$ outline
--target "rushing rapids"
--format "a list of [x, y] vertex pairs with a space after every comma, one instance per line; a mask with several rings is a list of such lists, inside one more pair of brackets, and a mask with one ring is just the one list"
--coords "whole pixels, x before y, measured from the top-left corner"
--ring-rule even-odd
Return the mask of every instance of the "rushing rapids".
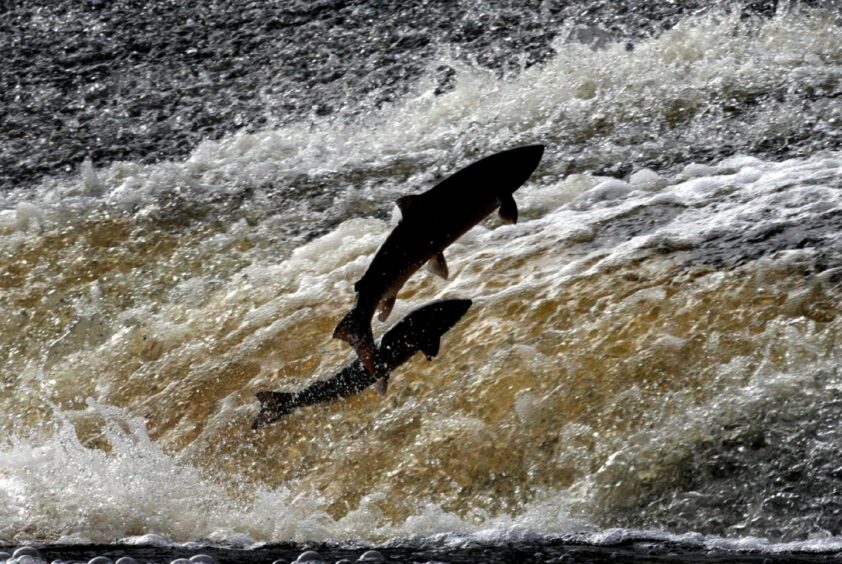
[[[154, 532], [178, 541], [388, 541], [445, 534], [485, 540], [558, 535], [595, 541], [644, 529], [719, 545], [839, 547], [842, 523], [840, 460], [842, 297], [842, 154], [838, 146], [842, 76], [842, 28], [825, 12], [803, 9], [756, 21], [725, 12], [686, 16], [666, 32], [594, 47], [558, 40], [546, 61], [501, 77], [476, 64], [448, 60], [456, 69], [451, 90], [440, 92], [423, 76], [395, 101], [346, 116], [319, 116], [203, 142], [186, 157], [156, 162], [79, 163], [79, 172], [12, 186], [0, 198], [0, 538], [107, 542]], [[335, 404], [300, 409], [272, 427], [251, 431], [260, 389], [296, 390], [333, 373], [353, 356], [330, 332], [353, 301], [353, 285], [388, 232], [395, 198], [424, 189], [481, 154], [528, 141], [548, 143], [543, 165], [530, 184], [515, 194], [522, 215], [516, 226], [489, 219], [448, 249], [449, 281], [419, 272], [403, 288], [393, 319], [434, 298], [471, 298], [475, 305], [443, 339], [440, 355], [430, 363], [420, 354], [393, 374], [387, 398], [369, 391]], [[377, 336], [390, 325], [374, 323]]]

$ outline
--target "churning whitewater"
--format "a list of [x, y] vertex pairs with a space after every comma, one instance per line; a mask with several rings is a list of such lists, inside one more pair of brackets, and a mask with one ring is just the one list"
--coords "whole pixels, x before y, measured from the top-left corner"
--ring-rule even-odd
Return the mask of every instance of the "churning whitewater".
[[[842, 311], [842, 26], [830, 12], [805, 7], [752, 18], [733, 10], [685, 14], [669, 29], [640, 36], [609, 35], [584, 44], [571, 29], [560, 28], [547, 59], [502, 73], [442, 48], [414, 81], [388, 101], [205, 139], [189, 155], [166, 160], [80, 161], [72, 175], [55, 171], [0, 193], [0, 541], [112, 542], [155, 533], [174, 542], [203, 540], [244, 545], [268, 541], [383, 543], [417, 538], [447, 544], [555, 537], [600, 544], [645, 533], [706, 548], [842, 550], [842, 478], [838, 448], [842, 441]], [[449, 280], [419, 272], [400, 293], [393, 320], [434, 299], [471, 298], [471, 310], [445, 334], [433, 363], [418, 355], [393, 372], [385, 399], [370, 390], [333, 404], [298, 409], [265, 430], [252, 431], [259, 390], [297, 391], [335, 373], [355, 356], [330, 334], [354, 300], [353, 287], [397, 219], [396, 198], [421, 192], [484, 154], [527, 143], [546, 143], [545, 159], [531, 181], [514, 194], [521, 215], [516, 226], [491, 218], [448, 247]], [[436, 78], [442, 64], [454, 71], [444, 92]], [[392, 325], [373, 322], [376, 339]]]

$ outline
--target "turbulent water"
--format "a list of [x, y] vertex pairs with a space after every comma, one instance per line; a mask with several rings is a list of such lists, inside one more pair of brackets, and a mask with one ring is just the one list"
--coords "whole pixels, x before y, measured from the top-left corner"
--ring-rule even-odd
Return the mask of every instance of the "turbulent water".
[[[102, 68], [97, 91], [110, 103], [91, 102], [68, 117], [45, 102], [27, 132], [27, 113], [7, 104], [0, 194], [0, 541], [103, 542], [155, 533], [172, 540], [394, 543], [424, 537], [445, 543], [552, 537], [599, 543], [641, 533], [708, 546], [839, 550], [842, 548], [842, 20], [836, 7], [727, 5], [613, 12], [600, 1], [580, 9], [546, 3], [534, 9], [463, 2], [451, 9], [431, 2], [416, 27], [405, 13], [370, 22], [378, 8], [368, 4], [283, 5], [297, 20], [244, 33], [280, 50], [277, 59], [206, 55], [241, 78], [228, 83], [213, 64], [180, 102], [191, 119], [159, 102], [183, 87], [185, 62], [163, 47], [156, 55], [171, 64], [174, 86], [144, 83], [144, 75], [166, 76], [167, 64], [135, 60], [134, 75], [110, 75]], [[369, 391], [334, 405], [301, 409], [270, 428], [252, 432], [260, 390], [295, 390], [330, 375], [354, 356], [332, 328], [353, 302], [353, 285], [397, 218], [396, 197], [422, 191], [479, 156], [524, 143], [546, 143], [545, 160], [515, 196], [521, 211], [518, 225], [502, 225], [494, 218], [461, 238], [447, 253], [451, 276], [415, 275], [401, 293], [391, 320], [374, 328], [379, 335], [402, 315], [437, 297], [472, 298], [468, 315], [443, 339], [440, 356], [429, 363], [421, 354], [395, 373], [385, 398]], [[151, 12], [132, 5], [16, 9], [18, 44], [81, 26], [110, 46], [154, 36], [152, 21], [172, 22], [185, 14]], [[93, 112], [77, 141], [103, 128], [102, 147], [64, 146], [62, 127], [45, 125]], [[31, 76], [17, 84], [21, 109], [29, 98], [71, 95], [79, 83], [42, 94]], [[227, 2], [191, 14], [194, 28], [225, 20]], [[372, 27], [357, 31], [369, 39], [357, 53], [345, 18], [354, 15]], [[208, 102], [244, 113], [201, 122]], [[378, 42], [366, 30], [381, 29], [382, 37], [426, 37], [418, 44]], [[285, 119], [256, 118], [284, 107], [285, 88], [296, 83]], [[138, 24], [124, 39], [111, 33], [114, 20]], [[68, 59], [82, 77], [91, 62]], [[218, 29], [201, 37], [228, 46]], [[340, 77], [325, 78], [326, 69], [351, 69]]]

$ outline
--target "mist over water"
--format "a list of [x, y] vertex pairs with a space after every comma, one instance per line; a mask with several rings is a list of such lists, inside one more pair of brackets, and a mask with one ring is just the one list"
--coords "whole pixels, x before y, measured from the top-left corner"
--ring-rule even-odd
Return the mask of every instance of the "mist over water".
[[[838, 13], [795, 4], [762, 13], [732, 9], [634, 13], [622, 31], [599, 9], [588, 26], [561, 8], [538, 12], [491, 7], [486, 18], [533, 23], [509, 26], [516, 45], [494, 61], [433, 35], [439, 46], [403, 47], [420, 58], [393, 64], [407, 73], [385, 85], [363, 72], [361, 89], [374, 97], [344, 111], [295, 111], [286, 119], [159, 136], [163, 156], [108, 141], [104, 154], [130, 156], [89, 161], [74, 153], [72, 174], [36, 155], [34, 167], [17, 163], [0, 198], [0, 477], [0, 539], [11, 542], [33, 539], [107, 542], [154, 532], [176, 541], [389, 541], [421, 537], [441, 543], [558, 535], [597, 543], [644, 530], [710, 546], [833, 548], [841, 546], [842, 507], [838, 423], [842, 406], [839, 303], [842, 292], [842, 153], [839, 142], [842, 35]], [[389, 322], [375, 325], [376, 335], [417, 306], [441, 297], [472, 298], [474, 307], [443, 339], [439, 357], [428, 363], [421, 354], [395, 373], [385, 399], [370, 391], [334, 405], [302, 409], [259, 433], [249, 430], [261, 389], [295, 390], [332, 374], [353, 357], [346, 344], [329, 337], [353, 299], [353, 287], [397, 217], [395, 198], [425, 190], [460, 167], [497, 150], [537, 141], [547, 145], [544, 162], [516, 196], [522, 220], [512, 227], [491, 218], [448, 249], [449, 281], [420, 272], [404, 288]], [[329, 80], [309, 94], [331, 104], [342, 98]], [[459, 14], [486, 30], [485, 10], [460, 6]], [[244, 67], [257, 85], [269, 85], [266, 67]], [[213, 99], [228, 100], [240, 86], [216, 86]], [[138, 119], [139, 128], [156, 123], [149, 103]], [[313, 22], [349, 8], [326, 5]], [[528, 53], [519, 65], [504, 63], [515, 52]], [[15, 155], [14, 139], [3, 144], [4, 155]], [[505, 35], [481, 45], [508, 45]]]

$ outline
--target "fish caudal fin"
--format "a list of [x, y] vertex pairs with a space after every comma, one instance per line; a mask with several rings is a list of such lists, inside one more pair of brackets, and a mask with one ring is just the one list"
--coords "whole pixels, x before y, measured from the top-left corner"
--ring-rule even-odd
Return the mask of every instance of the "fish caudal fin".
[[507, 195], [500, 197], [500, 208], [498, 214], [501, 219], [509, 223], [516, 224], [518, 217], [518, 209], [515, 200], [511, 194], [507, 194]]
[[273, 423], [281, 418], [295, 409], [294, 393], [265, 391], [256, 393], [257, 398], [260, 403], [260, 411], [258, 415], [252, 423], [252, 429], [257, 429]]
[[373, 376], [375, 372], [376, 345], [375, 345], [370, 323], [361, 317], [358, 312], [359, 310], [355, 308], [348, 313], [340, 322], [334, 330], [333, 337], [348, 342], [355, 350], [360, 360], [369, 374]]

